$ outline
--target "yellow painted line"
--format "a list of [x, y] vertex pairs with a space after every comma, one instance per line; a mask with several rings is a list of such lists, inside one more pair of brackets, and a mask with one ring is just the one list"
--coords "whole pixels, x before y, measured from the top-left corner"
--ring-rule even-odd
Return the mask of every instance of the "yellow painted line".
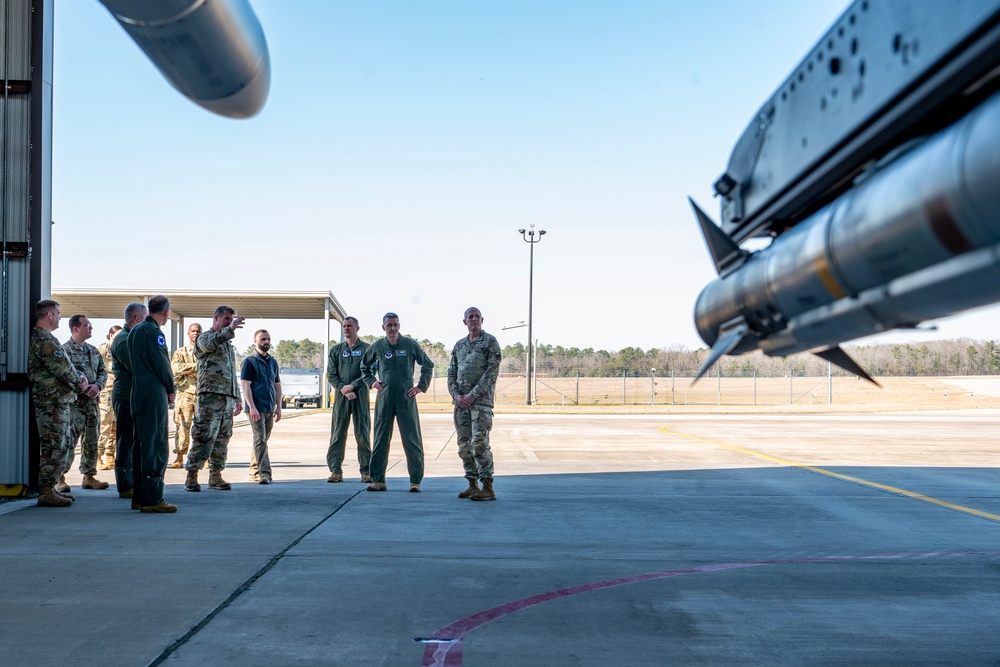
[[842, 480], [851, 482], [910, 498], [993, 521], [1000, 522], [1000, 515], [987, 512], [952, 503], [914, 492], [817, 467], [798, 463], [753, 450], [718, 442], [672, 430], [670, 426], [663, 426], [658, 429], [666, 434], [704, 443], [717, 447], [745, 454], [773, 462], [785, 466], [793, 467]]

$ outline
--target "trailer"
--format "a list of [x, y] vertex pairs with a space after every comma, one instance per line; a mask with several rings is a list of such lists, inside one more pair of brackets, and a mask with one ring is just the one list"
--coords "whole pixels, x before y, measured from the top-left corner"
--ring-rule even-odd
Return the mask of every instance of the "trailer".
[[322, 379], [323, 370], [319, 368], [282, 368], [280, 373], [283, 407], [300, 408], [307, 405], [318, 407], [322, 406], [321, 398], [322, 394]]

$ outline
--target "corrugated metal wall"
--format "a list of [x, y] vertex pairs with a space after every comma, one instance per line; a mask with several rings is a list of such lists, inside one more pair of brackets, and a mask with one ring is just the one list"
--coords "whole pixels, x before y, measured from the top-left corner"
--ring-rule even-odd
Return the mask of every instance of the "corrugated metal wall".
[[51, 124], [52, 0], [0, 0], [0, 72], [4, 83], [0, 105], [0, 243], [2, 251], [2, 270], [0, 274], [0, 494], [22, 493], [32, 480], [37, 457], [31, 456], [29, 413], [29, 388], [27, 382], [27, 351], [32, 303], [48, 291], [51, 212]]

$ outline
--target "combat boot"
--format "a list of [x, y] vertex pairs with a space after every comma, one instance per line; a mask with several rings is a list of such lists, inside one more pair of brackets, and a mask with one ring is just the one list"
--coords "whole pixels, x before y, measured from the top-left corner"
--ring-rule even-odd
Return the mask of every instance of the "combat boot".
[[52, 487], [42, 487], [39, 491], [39, 495], [37, 501], [37, 506], [54, 507], [67, 507], [72, 505], [73, 501], [55, 492]]
[[342, 473], [337, 473], [335, 472], [330, 474], [327, 480], [328, 483], [339, 483], [343, 481], [343, 477]]
[[468, 480], [469, 485], [467, 489], [458, 494], [458, 498], [470, 498], [480, 490], [476, 479], [470, 477]]
[[109, 488], [109, 483], [96, 479], [95, 474], [88, 474], [83, 477], [81, 485], [81, 489], [86, 489], [101, 490]]
[[222, 478], [221, 469], [210, 469], [209, 486], [210, 489], [223, 490], [231, 490], [231, 484], [227, 482]]
[[70, 492], [71, 488], [65, 481], [65, 476], [63, 473], [59, 478], [58, 482], [54, 485], [53, 489], [58, 492], [63, 493]]
[[201, 492], [201, 487], [198, 481], [198, 470], [187, 470], [187, 477], [185, 483], [185, 490], [191, 492]]
[[168, 503], [164, 500], [162, 500], [153, 505], [144, 505], [139, 507], [140, 512], [145, 513], [173, 513], [177, 511], [177, 506]]
[[471, 500], [478, 501], [496, 500], [496, 496], [493, 489], [493, 483], [492, 479], [487, 479], [482, 482], [483, 489], [475, 494], [470, 496]]
[[105, 463], [105, 459], [103, 456], [99, 456], [96, 465], [97, 470], [102, 470], [106, 471], [112, 469]]
[[172, 469], [179, 469], [184, 467], [184, 455], [180, 453], [177, 453], [176, 458], [169, 466]]
[[106, 464], [109, 470], [114, 469], [115, 465], [115, 453], [109, 453], [106, 457]]

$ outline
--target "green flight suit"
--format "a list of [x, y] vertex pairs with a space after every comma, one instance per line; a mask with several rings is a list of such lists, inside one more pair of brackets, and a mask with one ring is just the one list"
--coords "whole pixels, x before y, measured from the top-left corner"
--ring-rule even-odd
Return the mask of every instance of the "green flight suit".
[[[371, 454], [370, 432], [371, 428], [369, 394], [368, 386], [361, 380], [361, 361], [365, 351], [371, 346], [367, 343], [359, 339], [353, 348], [345, 341], [333, 346], [330, 350], [328, 360], [328, 378], [335, 395], [332, 411], [332, 422], [331, 435], [327, 455], [328, 467], [331, 473], [342, 474], [342, 465], [345, 455], [348, 427], [353, 417], [355, 438], [360, 472], [362, 476], [369, 473]], [[357, 397], [350, 401], [339, 390], [346, 385], [352, 385]]]
[[421, 368], [417, 387], [424, 392], [429, 385], [434, 365], [416, 342], [401, 335], [396, 345], [390, 344], [386, 338], [380, 339], [370, 346], [363, 356], [361, 364], [361, 376], [364, 383], [370, 388], [376, 380], [376, 374], [384, 389], [377, 394], [374, 416], [374, 437], [370, 467], [372, 482], [384, 483], [388, 460], [389, 446], [393, 431], [393, 419], [398, 424], [411, 484], [421, 484], [424, 470], [423, 452], [416, 398], [407, 396], [407, 392], [413, 385], [414, 366], [419, 363]]
[[111, 353], [113, 361], [113, 371], [116, 379], [111, 393], [112, 405], [116, 421], [115, 464], [116, 490], [121, 494], [136, 488], [139, 478], [138, 457], [133, 457], [133, 452], [138, 450], [138, 441], [131, 409], [131, 392], [133, 381], [127, 343], [131, 328], [126, 325], [113, 340], [111, 346]]
[[127, 342], [132, 375], [131, 408], [139, 441], [141, 478], [136, 480], [135, 491], [139, 496], [139, 506], [155, 505], [163, 500], [163, 478], [169, 456], [168, 429], [168, 394], [175, 394], [172, 370], [164, 336], [156, 320], [150, 316], [131, 330]]

